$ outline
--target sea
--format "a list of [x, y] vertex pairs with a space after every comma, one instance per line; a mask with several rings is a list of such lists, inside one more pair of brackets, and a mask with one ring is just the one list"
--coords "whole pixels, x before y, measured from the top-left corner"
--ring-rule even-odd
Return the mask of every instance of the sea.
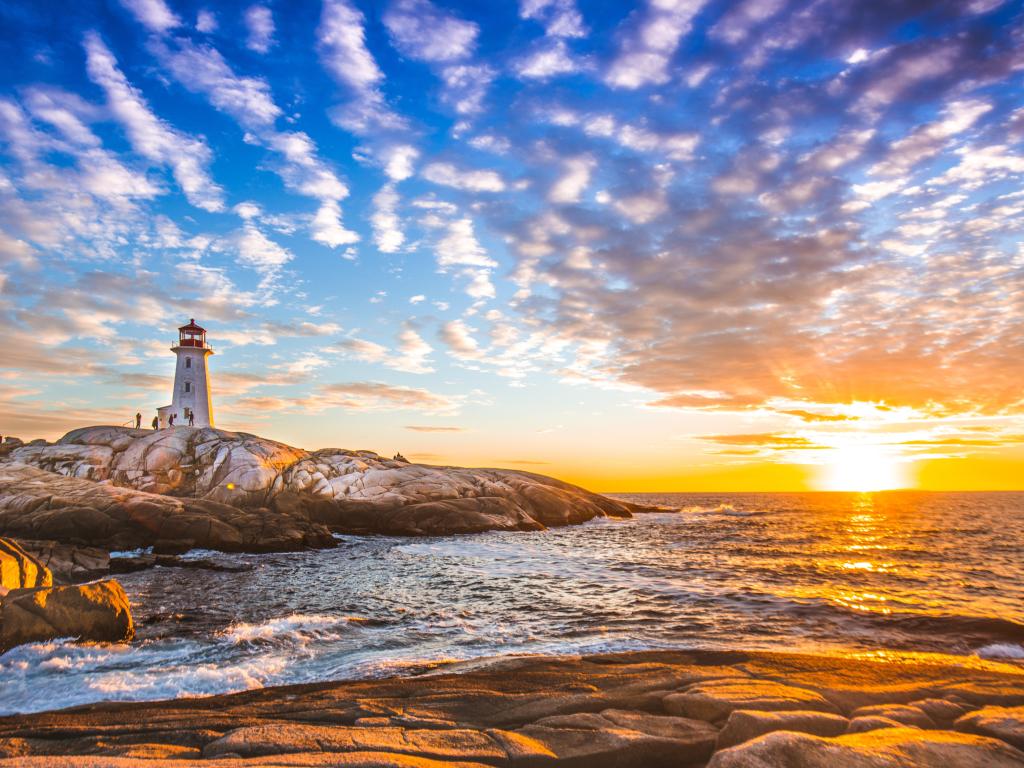
[[213, 694], [271, 685], [416, 673], [439, 661], [484, 659], [507, 654], [568, 654], [655, 648], [756, 649], [819, 652], [885, 658], [944, 653], [965, 664], [981, 658], [1024, 667], [1024, 493], [887, 492], [771, 494], [613, 494], [619, 498], [663, 507], [665, 511], [538, 532], [514, 532], [427, 538], [339, 536], [336, 549], [267, 555], [192, 552], [185, 558], [221, 569], [161, 567], [118, 577], [132, 600], [137, 638], [129, 645], [81, 644], [59, 641], [21, 646], [0, 656], [0, 713], [32, 712], [108, 700], [144, 700]]

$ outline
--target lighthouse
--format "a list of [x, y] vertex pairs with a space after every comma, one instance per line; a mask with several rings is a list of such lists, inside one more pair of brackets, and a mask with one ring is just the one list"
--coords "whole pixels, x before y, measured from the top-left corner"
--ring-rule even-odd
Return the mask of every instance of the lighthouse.
[[179, 338], [175, 346], [171, 347], [177, 358], [171, 405], [158, 408], [159, 426], [163, 428], [169, 425], [169, 417], [174, 414], [174, 426], [188, 425], [191, 414], [194, 427], [214, 427], [207, 358], [215, 352], [206, 342], [206, 330], [197, 325], [192, 318], [187, 325], [179, 327]]

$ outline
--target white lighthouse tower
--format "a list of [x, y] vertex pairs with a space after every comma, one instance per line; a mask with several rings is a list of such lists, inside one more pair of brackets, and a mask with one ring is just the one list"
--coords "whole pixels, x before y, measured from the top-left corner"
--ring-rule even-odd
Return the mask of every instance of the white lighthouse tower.
[[188, 324], [179, 328], [179, 341], [170, 349], [177, 355], [177, 360], [172, 398], [172, 404], [158, 409], [159, 427], [163, 428], [169, 426], [169, 417], [174, 414], [174, 426], [188, 426], [190, 414], [194, 427], [214, 427], [207, 358], [215, 352], [206, 342], [206, 330], [198, 326], [192, 318]]

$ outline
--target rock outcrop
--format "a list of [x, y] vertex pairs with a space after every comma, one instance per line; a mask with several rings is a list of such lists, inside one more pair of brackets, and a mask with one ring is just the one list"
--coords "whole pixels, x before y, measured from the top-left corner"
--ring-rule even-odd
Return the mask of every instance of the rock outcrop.
[[[1024, 754], [1003, 737], [1016, 738], [1015, 712], [1001, 711], [1024, 705], [1024, 669], [981, 662], [888, 662], [794, 654], [662, 651], [575, 657], [523, 657], [436, 667], [428, 674], [406, 678], [287, 686], [202, 699], [95, 705], [57, 712], [0, 718], [0, 768], [174, 768], [282, 766], [418, 767], [549, 766], [640, 768], [783, 768], [1022, 768]], [[899, 724], [861, 734], [834, 735], [859, 707], [901, 704], [948, 714], [956, 707], [980, 712], [976, 721], [961, 720], [965, 728], [984, 728], [986, 733], [966, 733], [939, 727], [912, 728]], [[841, 715], [805, 710], [731, 710], [720, 733], [721, 707], [703, 710], [712, 720], [673, 715], [670, 698], [701, 688], [700, 700], [779, 702], [824, 700]], [[730, 749], [715, 743], [740, 738]], [[833, 734], [823, 737], [796, 730]], [[708, 683], [729, 680], [728, 687]], [[744, 684], [752, 695], [739, 695]]]
[[64, 544], [102, 547], [106, 550], [127, 550], [152, 546], [161, 552], [175, 553], [194, 548], [205, 548], [226, 551], [287, 551], [334, 544], [327, 528], [305, 518], [285, 515], [266, 509], [241, 509], [212, 501], [174, 498], [57, 474], [19, 463], [0, 463], [0, 534], [19, 538], [56, 540]]
[[53, 582], [52, 573], [38, 558], [28, 553], [19, 543], [9, 539], [0, 539], [0, 597], [10, 590], [50, 586]]
[[[410, 535], [442, 535], [498, 530], [534, 530], [577, 523], [603, 516], [628, 517], [639, 508], [548, 477], [520, 471], [432, 466], [387, 459], [371, 452], [334, 449], [307, 451], [252, 435], [205, 428], [178, 427], [156, 431], [112, 427], [90, 427], [69, 432], [55, 444], [29, 444], [14, 449], [0, 468], [0, 532], [63, 541], [140, 541], [125, 530], [122, 518], [145, 519], [144, 527], [152, 532], [144, 541], [195, 539], [195, 545], [230, 551], [254, 547], [250, 529], [226, 510], [243, 510], [274, 526], [283, 521], [325, 525], [335, 532]], [[48, 493], [44, 488], [56, 474], [63, 482]], [[75, 516], [60, 512], [71, 505], [81, 511]], [[194, 513], [202, 522], [185, 522], [182, 516]], [[287, 548], [291, 544], [275, 542], [272, 548]], [[19, 464], [44, 474], [18, 469]]]
[[121, 585], [116, 580], [105, 580], [84, 585], [48, 587], [10, 591], [0, 602], [0, 651], [25, 643], [71, 637], [83, 641], [112, 642], [126, 642], [134, 636], [134, 627], [128, 599]]

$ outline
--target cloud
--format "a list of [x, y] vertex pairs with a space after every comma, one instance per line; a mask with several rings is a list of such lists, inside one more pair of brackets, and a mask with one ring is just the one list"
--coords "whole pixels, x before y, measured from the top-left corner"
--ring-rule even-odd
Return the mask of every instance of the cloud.
[[342, 225], [340, 201], [349, 195], [349, 190], [329, 165], [320, 158], [317, 147], [307, 133], [300, 131], [277, 131], [275, 124], [282, 111], [273, 100], [268, 82], [263, 79], [239, 76], [230, 68], [219, 51], [209, 46], [197, 46], [186, 40], [177, 40], [174, 49], [158, 42], [152, 45], [154, 52], [182, 85], [191, 91], [205, 94], [212, 105], [231, 116], [247, 131], [246, 141], [260, 144], [277, 154], [279, 161], [274, 168], [289, 189], [319, 201], [319, 207], [311, 220], [310, 233], [314, 240], [333, 249], [359, 241], [359, 235]]
[[615, 88], [635, 89], [647, 85], [656, 85], [668, 82], [669, 78], [668, 68], [682, 38], [690, 31], [693, 19], [704, 5], [704, 0], [648, 0], [647, 8], [640, 18], [629, 23], [632, 28], [623, 37], [619, 53], [609, 67], [605, 75], [605, 82]]
[[182, 22], [169, 8], [163, 0], [121, 0], [122, 5], [134, 15], [136, 19], [151, 31], [158, 34], [162, 34], [180, 26]]
[[537, 48], [525, 56], [515, 61], [513, 67], [516, 73], [520, 78], [545, 80], [556, 76], [576, 73], [582, 69], [582, 64], [573, 57], [564, 41], [558, 40]]
[[238, 251], [240, 263], [253, 268], [262, 274], [265, 279], [271, 279], [275, 277], [283, 266], [293, 258], [292, 254], [286, 249], [271, 240], [252, 223], [248, 221], [239, 232], [235, 240]]
[[550, 189], [548, 196], [550, 202], [560, 204], [577, 203], [581, 195], [590, 184], [591, 174], [597, 163], [592, 156], [586, 155], [566, 159], [563, 163], [563, 174]]
[[327, 69], [337, 81], [348, 85], [357, 91], [366, 92], [382, 82], [384, 75], [366, 46], [363, 14], [345, 0], [325, 0], [320, 23], [317, 32], [317, 44], [321, 59]]
[[143, 97], [127, 80], [118, 67], [115, 59], [98, 35], [90, 33], [85, 36], [84, 44], [87, 55], [87, 71], [91, 79], [105, 90], [109, 110], [124, 128], [135, 151], [153, 162], [170, 167], [174, 177], [189, 201], [195, 206], [210, 211], [224, 210], [223, 189], [212, 181], [207, 170], [213, 155], [203, 141], [185, 135], [154, 115]]
[[588, 32], [581, 14], [577, 8], [574, 0], [520, 0], [519, 11], [521, 18], [535, 20], [544, 25], [545, 33], [549, 36], [559, 38], [577, 38], [584, 37]]
[[447, 322], [441, 327], [440, 334], [441, 338], [449, 348], [453, 356], [461, 360], [475, 360], [480, 358], [482, 354], [479, 344], [473, 336], [472, 330], [460, 319]]
[[475, 192], [502, 192], [506, 187], [504, 181], [496, 171], [490, 170], [463, 170], [450, 163], [437, 162], [429, 164], [422, 169], [421, 174], [424, 179], [433, 183], [458, 189]]
[[351, 410], [364, 411], [393, 410], [411, 410], [426, 413], [440, 413], [456, 411], [459, 405], [458, 399], [423, 389], [392, 385], [379, 382], [355, 382], [351, 383], [328, 384], [319, 388], [316, 400], [328, 407], [339, 407]]
[[249, 7], [244, 14], [244, 19], [248, 34], [246, 41], [246, 47], [258, 53], [265, 54], [277, 43], [274, 39], [275, 26], [271, 10], [267, 6], [257, 4]]
[[218, 22], [215, 14], [207, 9], [202, 9], [198, 11], [195, 26], [196, 30], [207, 35], [214, 32], [218, 29]]
[[392, 43], [403, 55], [425, 62], [450, 62], [466, 58], [473, 53], [479, 29], [475, 23], [465, 21], [443, 11], [428, 0], [394, 0], [381, 18], [390, 35]]
[[780, 413], [797, 417], [806, 422], [839, 422], [857, 420], [858, 417], [841, 414], [815, 413], [800, 409], [794, 410], [785, 410], [779, 411]]
[[373, 198], [375, 210], [371, 217], [371, 221], [374, 231], [374, 241], [380, 251], [384, 253], [393, 253], [398, 251], [405, 239], [400, 227], [400, 220], [397, 214], [397, 206], [400, 200], [393, 183], [388, 183]]
[[780, 434], [776, 433], [756, 433], [752, 434], [734, 434], [697, 436], [702, 440], [713, 442], [721, 445], [736, 446], [748, 446], [778, 450], [793, 450], [820, 449], [826, 447], [815, 443], [806, 437]]

